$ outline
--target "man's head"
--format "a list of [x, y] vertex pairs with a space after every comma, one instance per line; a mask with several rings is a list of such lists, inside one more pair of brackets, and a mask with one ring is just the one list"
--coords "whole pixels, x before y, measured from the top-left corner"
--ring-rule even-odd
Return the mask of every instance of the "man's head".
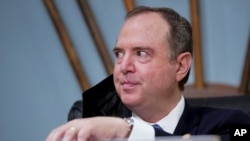
[[[166, 37], [167, 41], [168, 41], [171, 53], [170, 60], [173, 61], [177, 58], [178, 55], [184, 52], [189, 52], [192, 56], [193, 52], [192, 32], [192, 31], [191, 27], [189, 23], [185, 18], [181, 16], [175, 11], [169, 8], [152, 8], [148, 7], [140, 6], [130, 12], [126, 15], [126, 19], [128, 19], [131, 17], [144, 13], [151, 12], [155, 12], [160, 14], [165, 21], [169, 24], [170, 28], [168, 35]], [[187, 75], [179, 82], [179, 86], [180, 90], [184, 90], [184, 84], [188, 81], [190, 70]]]
[[116, 58], [114, 73], [114, 81], [116, 89], [122, 100], [127, 106], [135, 108], [137, 106], [141, 108], [150, 105], [156, 105], [159, 107], [164, 105], [164, 101], [172, 99], [173, 101], [178, 99], [181, 92], [184, 88], [184, 85], [187, 81], [192, 59], [192, 41], [191, 28], [188, 22], [171, 9], [165, 8], [157, 8], [139, 7], [129, 12], [125, 22], [120, 31], [114, 51]]

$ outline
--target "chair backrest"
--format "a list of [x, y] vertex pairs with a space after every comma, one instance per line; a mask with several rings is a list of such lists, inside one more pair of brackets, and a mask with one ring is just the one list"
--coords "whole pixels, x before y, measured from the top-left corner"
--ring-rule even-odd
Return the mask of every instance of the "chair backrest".
[[188, 98], [187, 101], [193, 106], [206, 106], [210, 107], [223, 108], [236, 109], [240, 110], [244, 112], [250, 116], [250, 95], [249, 95], [245, 94], [247, 95], [233, 96], [217, 97], [199, 98]]
[[68, 121], [75, 119], [82, 118], [83, 108], [83, 104], [82, 100], [77, 100], [79, 101], [75, 101], [71, 107], [69, 111], [68, 115], [67, 119], [68, 117]]

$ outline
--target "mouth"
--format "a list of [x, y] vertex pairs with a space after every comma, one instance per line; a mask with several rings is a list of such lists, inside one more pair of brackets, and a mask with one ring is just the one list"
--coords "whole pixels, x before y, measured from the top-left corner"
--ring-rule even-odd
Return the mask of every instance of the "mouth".
[[120, 83], [121, 85], [124, 90], [128, 90], [132, 89], [138, 85], [140, 84], [138, 82], [124, 81]]

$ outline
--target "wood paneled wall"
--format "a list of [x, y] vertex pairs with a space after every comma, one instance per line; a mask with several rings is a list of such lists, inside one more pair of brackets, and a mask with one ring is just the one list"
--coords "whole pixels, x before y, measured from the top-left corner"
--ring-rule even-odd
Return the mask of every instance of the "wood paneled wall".
[[[54, 4], [53, 0], [43, 0], [46, 6], [60, 38], [66, 53], [73, 69], [78, 80], [79, 84], [83, 91], [89, 89], [90, 85], [83, 68], [78, 57], [68, 33], [62, 21], [55, 4]], [[199, 0], [190, 0], [189, 2], [190, 6], [191, 22], [193, 30], [193, 42], [195, 47], [194, 54], [194, 62], [195, 82], [191, 89], [199, 90], [203, 90], [207, 87], [204, 79], [203, 68], [202, 47], [201, 38], [201, 30], [199, 10]], [[107, 49], [104, 41], [101, 35], [97, 24], [90, 8], [87, 0], [78, 0], [79, 6], [82, 11], [83, 17], [86, 21], [90, 32], [100, 56], [101, 56], [104, 65], [107, 73], [107, 75], [112, 74], [113, 70], [113, 64], [110, 56]], [[238, 90], [239, 93], [249, 93], [250, 68], [250, 48], [250, 38], [244, 67], [242, 75], [242, 80]], [[127, 11], [132, 10], [136, 5], [134, 0], [123, 0], [124, 5]]]

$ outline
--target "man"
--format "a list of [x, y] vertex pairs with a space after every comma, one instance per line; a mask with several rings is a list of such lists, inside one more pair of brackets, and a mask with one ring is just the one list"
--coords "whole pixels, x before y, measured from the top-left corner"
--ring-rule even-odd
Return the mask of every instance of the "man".
[[166, 135], [182, 135], [186, 134], [199, 135], [209, 134], [214, 135], [220, 135], [223, 141], [229, 140], [229, 129], [234, 126], [250, 125], [250, 118], [241, 112], [233, 110], [226, 110], [210, 108], [193, 108], [187, 103], [182, 95], [184, 88], [184, 84], [187, 82], [192, 61], [192, 36], [190, 24], [187, 20], [171, 9], [167, 8], [160, 8], [138, 7], [127, 14], [125, 22], [120, 31], [114, 51], [116, 58], [113, 76], [109, 77], [98, 85], [83, 93], [83, 102], [84, 106], [83, 115], [84, 118], [71, 121], [53, 130], [46, 141], [59, 141], [63, 139], [65, 141], [78, 141], [95, 140], [115, 138], [142, 139], [154, 139], [156, 135], [160, 134], [159, 129], [164, 131]]

